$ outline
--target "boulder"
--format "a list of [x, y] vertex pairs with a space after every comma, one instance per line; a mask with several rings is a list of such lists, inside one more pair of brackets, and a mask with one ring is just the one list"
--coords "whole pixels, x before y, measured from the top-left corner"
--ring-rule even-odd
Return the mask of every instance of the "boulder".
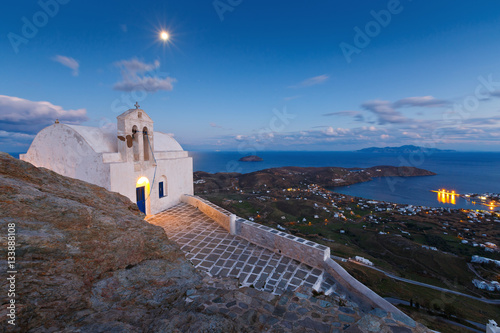
[[[146, 222], [137, 205], [124, 196], [82, 181], [62, 176], [52, 171], [15, 159], [4, 153], [0, 153], [0, 228], [2, 232], [0, 251], [3, 259], [7, 257], [7, 225], [13, 222], [16, 232], [16, 327], [7, 324], [7, 293], [3, 293], [1, 297], [3, 306], [0, 310], [0, 331], [45, 332], [61, 331], [102, 332], [129, 332], [154, 331], [154, 327], [184, 328], [201, 327], [215, 320], [217, 326], [226, 321], [223, 317], [207, 320], [205, 315], [185, 307], [184, 295], [188, 289], [200, 287], [201, 277], [176, 244], [168, 239], [163, 229]], [[7, 290], [7, 280], [3, 277], [0, 281], [0, 290]], [[0, 260], [0, 271], [7, 272], [7, 264], [5, 260]], [[172, 313], [176, 314], [175, 320], [171, 320]]]

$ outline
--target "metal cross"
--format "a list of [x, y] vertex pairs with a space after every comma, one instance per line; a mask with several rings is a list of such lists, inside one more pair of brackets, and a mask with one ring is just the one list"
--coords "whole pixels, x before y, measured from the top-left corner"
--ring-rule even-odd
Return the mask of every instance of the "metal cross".
[[137, 108], [135, 109], [139, 109], [140, 106], [136, 100], [136, 102], [134, 106]]

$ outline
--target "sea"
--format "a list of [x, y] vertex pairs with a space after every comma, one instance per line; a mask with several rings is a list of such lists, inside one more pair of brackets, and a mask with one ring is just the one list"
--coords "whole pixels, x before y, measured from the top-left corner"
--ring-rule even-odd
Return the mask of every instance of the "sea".
[[[240, 162], [239, 159], [246, 155], [238, 152], [221, 152], [191, 152], [195, 171], [203, 171], [212, 173], [221, 172], [235, 172], [246, 173], [271, 168], [289, 166], [314, 167], [321, 167], [330, 166], [361, 169], [376, 166], [386, 165], [397, 166], [411, 166], [425, 169], [434, 172], [436, 176], [412, 177], [394, 177], [374, 178], [371, 182], [360, 183], [349, 186], [330, 188], [334, 192], [373, 200], [420, 206], [474, 209], [486, 210], [490, 209], [479, 201], [467, 200], [458, 196], [446, 196], [430, 191], [444, 189], [458, 194], [477, 193], [500, 193], [500, 152], [426, 152], [405, 154], [391, 153], [287, 151], [268, 151], [255, 153], [264, 160], [260, 162]], [[500, 210], [497, 206], [496, 211]]]
[[[290, 151], [265, 151], [255, 153], [264, 160], [260, 162], [240, 162], [239, 159], [246, 155], [239, 152], [218, 151], [220, 152], [193, 151], [189, 153], [193, 158], [194, 170], [213, 173], [222, 172], [232, 172], [247, 173], [264, 169], [288, 166], [313, 167], [325, 167], [330, 166], [361, 169], [376, 166], [386, 165], [397, 166], [411, 166], [425, 169], [434, 172], [436, 176], [412, 177], [393, 177], [375, 178], [371, 181], [342, 187], [329, 188], [335, 192], [373, 200], [420, 206], [474, 209], [489, 209], [479, 201], [467, 200], [457, 196], [443, 196], [430, 191], [444, 189], [460, 194], [475, 193], [500, 193], [500, 152], [427, 152], [408, 154], [386, 153], [338, 152]], [[10, 153], [18, 159], [19, 153]], [[499, 206], [495, 210], [500, 211]]]

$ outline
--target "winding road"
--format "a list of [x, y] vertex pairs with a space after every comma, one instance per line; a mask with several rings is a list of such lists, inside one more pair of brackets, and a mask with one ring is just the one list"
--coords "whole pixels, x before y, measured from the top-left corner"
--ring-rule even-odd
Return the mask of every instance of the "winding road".
[[416, 281], [400, 277], [393, 274], [372, 266], [362, 264], [354, 260], [348, 259], [343, 258], [335, 256], [331, 256], [332, 259], [337, 260], [344, 261], [348, 261], [380, 272], [393, 279], [411, 284], [425, 287], [440, 291], [457, 295], [465, 297], [479, 301], [484, 303], [496, 305], [500, 305], [500, 299], [489, 299], [481, 298], [473, 296], [459, 292], [444, 288], [439, 287], [432, 285]]

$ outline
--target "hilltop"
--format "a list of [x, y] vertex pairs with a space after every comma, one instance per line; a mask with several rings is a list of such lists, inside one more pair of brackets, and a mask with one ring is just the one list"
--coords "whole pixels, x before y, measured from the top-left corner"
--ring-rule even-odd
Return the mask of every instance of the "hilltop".
[[[108, 332], [176, 331], [181, 330], [202, 331], [210, 327], [223, 327], [228, 331], [242, 331], [237, 323], [218, 314], [205, 315], [185, 302], [185, 295], [188, 290], [201, 288], [203, 277], [185, 258], [183, 253], [176, 244], [168, 239], [162, 228], [146, 223], [136, 204], [120, 194], [109, 192], [98, 186], [63, 176], [49, 170], [15, 159], [4, 153], [0, 153], [0, 227], [7, 232], [7, 224], [15, 224], [17, 242], [15, 267], [18, 272], [16, 279], [16, 326], [7, 330], [7, 302], [2, 302], [0, 331], [47, 332], [59, 331]], [[6, 237], [2, 237], [1, 257], [6, 258]], [[5, 277], [0, 283], [2, 290], [9, 290]], [[2, 260], [0, 267], [3, 273], [7, 271], [7, 262]]]
[[[0, 332], [236, 332], [330, 332], [342, 327], [348, 332], [364, 332], [372, 326], [386, 332], [390, 330], [424, 332], [426, 328], [406, 317], [376, 309], [367, 313], [359, 305], [338, 296], [313, 295], [309, 289], [288, 290], [280, 296], [251, 287], [242, 287], [238, 279], [213, 276], [201, 273], [187, 260], [177, 244], [168, 239], [162, 227], [149, 224], [133, 202], [121, 195], [107, 191], [101, 187], [60, 175], [44, 168], [38, 168], [0, 152], [0, 226], [4, 230], [15, 228], [16, 246], [16, 258], [13, 269], [17, 270], [14, 282], [3, 279], [0, 286], [5, 291], [15, 287], [17, 296], [2, 300]], [[11, 298], [15, 300], [16, 326], [10, 327], [7, 306]], [[7, 237], [2, 237], [1, 256], [7, 257]], [[7, 272], [7, 261], [0, 261], [0, 270]]]

